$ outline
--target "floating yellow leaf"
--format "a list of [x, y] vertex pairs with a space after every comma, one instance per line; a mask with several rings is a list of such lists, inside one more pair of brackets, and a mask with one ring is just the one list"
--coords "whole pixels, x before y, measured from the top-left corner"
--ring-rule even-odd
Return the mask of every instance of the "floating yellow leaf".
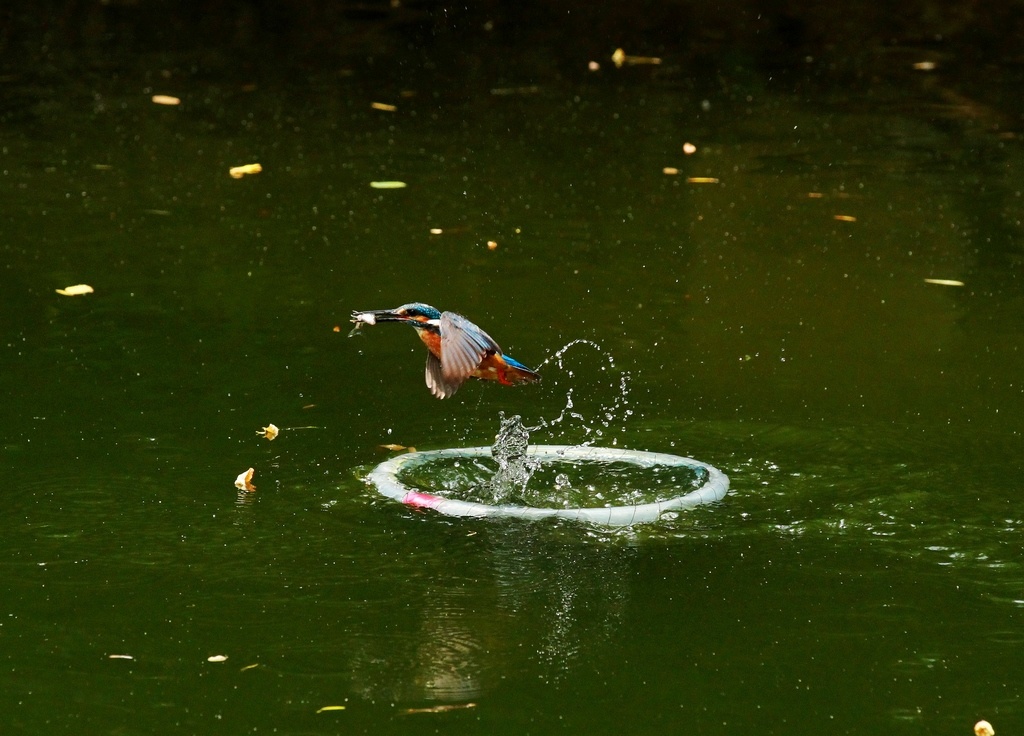
[[704, 184], [718, 184], [720, 179], [712, 177], [689, 177], [685, 180], [689, 183]]
[[246, 175], [254, 174], [262, 172], [262, 166], [258, 163], [252, 163], [233, 167], [229, 169], [229, 174], [232, 178], [239, 179]]
[[924, 281], [929, 284], [961, 287], [965, 285], [963, 281], [947, 279], [925, 278]]
[[340, 705], [331, 705], [329, 706], [324, 706], [320, 708], [316, 711], [317, 714], [326, 712], [337, 711], [342, 711], [346, 709], [346, 706]]
[[168, 95], [156, 94], [151, 97], [152, 102], [159, 105], [172, 106], [179, 105], [181, 102], [180, 98]]
[[857, 222], [857, 217], [849, 215], [833, 215], [834, 219], [838, 221], [847, 222]]
[[207, 661], [213, 663], [220, 663], [225, 661], [229, 658], [225, 655], [213, 655], [209, 657], [208, 656]]
[[397, 106], [391, 104], [378, 102], [371, 102], [371, 108], [377, 110], [384, 111], [393, 112], [397, 111]]
[[616, 67], [621, 67], [625, 64], [637, 65], [638, 64], [645, 64], [658, 65], [662, 63], [661, 59], [657, 57], [648, 57], [627, 55], [622, 48], [618, 48], [613, 54], [611, 58]]
[[78, 285], [69, 286], [62, 289], [55, 289], [56, 293], [67, 296], [75, 296], [89, 294], [94, 292], [94, 288], [89, 285], [85, 284], [76, 284]]
[[370, 181], [370, 187], [377, 189], [398, 189], [405, 188], [407, 184], [401, 181]]
[[250, 491], [254, 491], [256, 490], [255, 486], [251, 483], [254, 473], [254, 468], [250, 468], [238, 476], [235, 481], [235, 486], [241, 490]]
[[271, 423], [257, 432], [258, 435], [272, 441], [279, 435], [279, 428]]

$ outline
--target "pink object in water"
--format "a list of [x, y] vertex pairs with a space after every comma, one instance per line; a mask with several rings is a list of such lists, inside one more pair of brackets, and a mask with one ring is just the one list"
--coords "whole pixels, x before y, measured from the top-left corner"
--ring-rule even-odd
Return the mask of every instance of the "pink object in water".
[[416, 491], [410, 491], [402, 498], [402, 503], [411, 506], [419, 508], [428, 508], [432, 509], [437, 507], [442, 502], [446, 500], [442, 497]]

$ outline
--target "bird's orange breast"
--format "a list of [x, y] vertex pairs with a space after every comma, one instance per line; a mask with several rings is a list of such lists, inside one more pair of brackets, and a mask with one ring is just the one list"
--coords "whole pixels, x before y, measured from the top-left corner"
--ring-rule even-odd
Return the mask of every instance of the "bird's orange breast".
[[439, 333], [425, 329], [418, 329], [417, 332], [421, 340], [432, 354], [439, 358], [441, 357], [441, 338]]

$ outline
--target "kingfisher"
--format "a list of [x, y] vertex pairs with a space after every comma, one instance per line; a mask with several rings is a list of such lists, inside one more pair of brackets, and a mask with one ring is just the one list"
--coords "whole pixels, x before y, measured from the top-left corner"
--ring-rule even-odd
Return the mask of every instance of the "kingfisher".
[[391, 310], [376, 310], [352, 313], [351, 322], [355, 324], [353, 332], [364, 325], [374, 325], [380, 322], [403, 322], [411, 325], [429, 351], [425, 372], [426, 384], [434, 396], [440, 399], [450, 398], [469, 377], [498, 382], [504, 386], [540, 381], [539, 374], [505, 354], [493, 338], [466, 318], [454, 312], [442, 312], [431, 306], [420, 303], [409, 303]]

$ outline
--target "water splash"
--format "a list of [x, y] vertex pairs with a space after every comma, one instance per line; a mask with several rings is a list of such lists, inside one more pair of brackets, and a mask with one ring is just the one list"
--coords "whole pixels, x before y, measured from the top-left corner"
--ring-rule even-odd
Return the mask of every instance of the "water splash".
[[520, 502], [529, 500], [527, 488], [530, 479], [539, 466], [539, 462], [527, 457], [530, 431], [523, 423], [520, 415], [506, 417], [504, 412], [499, 412], [500, 427], [490, 451], [498, 467], [490, 483], [495, 503]]
[[[621, 372], [611, 384], [618, 391], [610, 403], [603, 403], [589, 411], [579, 410], [574, 399], [576, 386], [567, 388], [564, 406], [553, 419], [540, 418], [535, 426], [527, 426], [520, 415], [506, 416], [504, 412], [499, 412], [500, 426], [490, 452], [498, 468], [482, 490], [486, 492], [488, 502], [496, 504], [512, 503], [543, 506], [547, 504], [550, 487], [543, 493], [529, 488], [530, 480], [541, 467], [541, 463], [527, 455], [531, 433], [542, 432], [565, 439], [576, 430], [582, 430], [582, 439], [577, 435], [570, 444], [577, 446], [589, 446], [601, 439], [614, 422], [621, 420], [624, 424], [633, 411], [628, 408], [629, 372]], [[586, 339], [577, 339], [568, 343], [540, 364], [538, 368], [553, 362], [569, 379], [577, 379], [576, 371], [566, 366], [566, 354], [576, 346], [583, 345], [597, 351], [605, 358], [605, 363], [599, 367], [602, 372], [617, 372], [614, 357], [597, 343]], [[559, 473], [554, 485], [561, 490], [572, 489], [573, 483], [564, 472]], [[587, 387], [596, 398], [608, 385], [592, 384]]]
[[[528, 432], [546, 431], [551, 437], [558, 436], [563, 440], [571, 440], [567, 435], [571, 433], [575, 424], [584, 435], [566, 443], [588, 446], [603, 438], [606, 431], [611, 429], [613, 424], [620, 421], [623, 425], [633, 413], [629, 406], [629, 394], [630, 372], [618, 370], [613, 355], [598, 343], [581, 338], [569, 342], [540, 364], [537, 370], [552, 362], [570, 379], [576, 378], [576, 369], [566, 367], [566, 354], [577, 346], [586, 346], [598, 352], [606, 360], [599, 370], [604, 373], [617, 374], [617, 382], [613, 379], [608, 386], [618, 390], [610, 404], [603, 404], [588, 412], [577, 406], [575, 399], [576, 386], [571, 386], [567, 389], [564, 406], [554, 419], [540, 418], [536, 425], [527, 428]], [[600, 395], [599, 386], [588, 386], [592, 395]], [[617, 440], [613, 437], [610, 444], [617, 445]]]

